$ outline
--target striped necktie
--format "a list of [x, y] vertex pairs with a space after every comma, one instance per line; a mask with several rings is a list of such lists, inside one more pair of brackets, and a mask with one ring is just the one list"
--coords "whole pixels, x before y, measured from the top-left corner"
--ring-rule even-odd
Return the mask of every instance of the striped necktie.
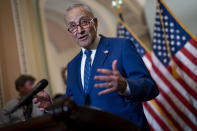
[[90, 58], [92, 51], [90, 50], [85, 50], [86, 59], [85, 63], [84, 74], [84, 91], [86, 95], [87, 93], [88, 87], [90, 75], [91, 73], [91, 58]]

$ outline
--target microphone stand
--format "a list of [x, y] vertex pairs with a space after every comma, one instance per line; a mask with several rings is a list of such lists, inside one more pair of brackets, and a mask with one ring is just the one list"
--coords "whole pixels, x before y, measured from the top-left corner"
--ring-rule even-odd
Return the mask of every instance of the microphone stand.
[[28, 103], [27, 102], [26, 107], [24, 111], [24, 114], [25, 120], [29, 120], [27, 119], [31, 118], [32, 114], [33, 105], [32, 101]]

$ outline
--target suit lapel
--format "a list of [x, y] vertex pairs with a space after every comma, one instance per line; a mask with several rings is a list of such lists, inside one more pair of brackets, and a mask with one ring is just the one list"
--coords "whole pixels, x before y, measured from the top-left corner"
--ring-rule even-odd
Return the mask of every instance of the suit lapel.
[[84, 96], [85, 96], [83, 89], [82, 83], [81, 80], [81, 63], [82, 55], [82, 51], [81, 51], [76, 59], [76, 61], [75, 68], [72, 69], [76, 70], [73, 72], [76, 72], [77, 75], [75, 75], [76, 79], [76, 83], [72, 83], [74, 84], [72, 85], [77, 84], [77, 85], [73, 87], [79, 88], [76, 90], [79, 90], [81, 95]]
[[95, 57], [92, 68], [93, 68], [94, 71], [96, 69], [94, 68], [100, 67], [105, 61], [108, 55], [110, 50], [109, 45], [105, 40], [102, 40], [99, 45], [99, 46], [95, 55]]

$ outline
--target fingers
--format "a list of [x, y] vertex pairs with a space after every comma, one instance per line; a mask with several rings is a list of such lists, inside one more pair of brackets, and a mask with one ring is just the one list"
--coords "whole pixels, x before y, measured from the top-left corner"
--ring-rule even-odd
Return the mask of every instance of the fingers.
[[110, 83], [102, 83], [98, 84], [95, 84], [94, 87], [97, 88], [107, 88], [112, 87], [112, 84]]
[[112, 64], [112, 70], [115, 71], [117, 70], [117, 60], [114, 60]]
[[[101, 83], [97, 84], [94, 85], [96, 89], [97, 88], [108, 88], [104, 90], [103, 90], [98, 93], [98, 95], [101, 95], [116, 91], [118, 91], [118, 81], [120, 77], [120, 74], [117, 67], [117, 60], [114, 60], [112, 63], [112, 70], [106, 69], [97, 69], [98, 72], [104, 74], [104, 76], [96, 76], [95, 75], [94, 80], [105, 81], [105, 83]], [[113, 82], [113, 86], [112, 84]]]
[[94, 80], [104, 81], [108, 82], [113, 80], [111, 76], [96, 76], [95, 75]]
[[51, 105], [51, 100], [49, 95], [43, 90], [44, 91], [42, 91], [35, 95], [34, 99], [33, 97], [33, 102], [38, 106], [40, 110], [43, 110]]
[[36, 104], [40, 110], [43, 110], [51, 105], [49, 102], [40, 102], [36, 103]]
[[112, 71], [108, 69], [97, 69], [97, 72], [107, 75], [113, 75], [114, 71], [118, 71], [117, 66], [117, 60], [114, 60], [112, 64]]
[[36, 105], [38, 102], [38, 98], [33, 98], [33, 101]]
[[39, 101], [49, 101], [50, 99], [50, 97], [46, 96], [37, 96], [39, 95], [35, 96], [34, 100], [32, 100], [36, 102]]
[[98, 95], [101, 95], [99, 96], [109, 93], [114, 92], [116, 90], [113, 88], [108, 88], [104, 90], [99, 92]]
[[[44, 91], [43, 91], [39, 92], [39, 93], [35, 95], [34, 100], [35, 98], [35, 102], [37, 100], [49, 100], [50, 98], [49, 94], [48, 94]], [[38, 99], [36, 99], [36, 98], [37, 98]]]
[[105, 83], [95, 84], [94, 87], [97, 88], [108, 88], [106, 89], [101, 91], [97, 94], [101, 96], [102, 95], [116, 91], [116, 88], [113, 88], [113, 84], [109, 82]]
[[41, 97], [47, 97], [49, 95], [43, 90], [41, 91], [37, 94], [36, 95], [36, 96]]
[[97, 72], [107, 75], [112, 75], [114, 73], [110, 70], [106, 69], [97, 69]]
[[98, 95], [103, 95], [108, 93], [113, 92], [115, 91], [115, 87], [114, 89], [112, 83], [108, 82], [104, 83], [96, 84], [93, 86], [96, 88], [108, 88], [104, 90], [99, 92]]
[[36, 104], [38, 104], [36, 105], [40, 108], [45, 108], [51, 105], [51, 101], [50, 96], [44, 91], [39, 92], [36, 96], [35, 94], [35, 97], [33, 98], [33, 102]]

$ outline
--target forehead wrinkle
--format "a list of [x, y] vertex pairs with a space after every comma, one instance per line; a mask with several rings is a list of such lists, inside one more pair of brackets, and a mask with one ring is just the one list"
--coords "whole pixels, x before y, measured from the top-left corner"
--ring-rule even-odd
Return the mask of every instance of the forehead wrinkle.
[[83, 16], [83, 15], [79, 17], [78, 20], [72, 20], [68, 22], [70, 23], [74, 22], [75, 23], [79, 23], [80, 19], [84, 17], [85, 17], [87, 16]]
[[79, 20], [77, 21], [72, 21], [68, 22], [68, 24], [75, 23], [76, 24], [80, 23], [81, 20], [86, 19], [91, 19], [89, 17], [85, 16], [80, 16]]

